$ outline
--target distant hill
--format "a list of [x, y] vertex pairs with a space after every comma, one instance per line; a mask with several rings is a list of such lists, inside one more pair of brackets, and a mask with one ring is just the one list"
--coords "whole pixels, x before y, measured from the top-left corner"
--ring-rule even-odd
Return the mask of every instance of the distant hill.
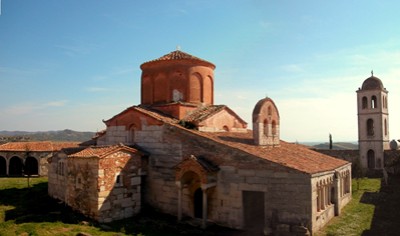
[[13, 141], [74, 141], [81, 142], [89, 140], [95, 135], [95, 132], [83, 132], [66, 129], [65, 130], [55, 131], [32, 132], [22, 131], [0, 131], [0, 143], [8, 142]]
[[[358, 148], [358, 144], [349, 142], [336, 142], [331, 146], [333, 146], [332, 149], [337, 150], [357, 150]], [[316, 149], [329, 149], [329, 143], [321, 143], [319, 144], [311, 146]]]

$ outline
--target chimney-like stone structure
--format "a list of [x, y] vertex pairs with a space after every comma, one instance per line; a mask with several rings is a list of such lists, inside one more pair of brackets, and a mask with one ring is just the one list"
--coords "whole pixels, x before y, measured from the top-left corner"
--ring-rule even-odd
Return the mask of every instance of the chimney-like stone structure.
[[273, 100], [267, 97], [259, 101], [256, 105], [253, 111], [252, 117], [253, 123], [253, 136], [255, 144], [257, 145], [274, 146], [279, 145], [280, 139], [280, 119], [279, 112]]

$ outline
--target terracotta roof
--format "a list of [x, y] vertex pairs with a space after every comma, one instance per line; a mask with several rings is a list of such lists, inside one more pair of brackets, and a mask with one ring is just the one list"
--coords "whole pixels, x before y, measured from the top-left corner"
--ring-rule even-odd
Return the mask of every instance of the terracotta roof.
[[[125, 113], [130, 111], [131, 110], [136, 110], [142, 113], [150, 116], [160, 121], [168, 123], [177, 123], [180, 121], [179, 120], [161, 113], [161, 112], [153, 110], [149, 108], [142, 106], [133, 106], [126, 108], [126, 109], [118, 114], [107, 120], [103, 120], [104, 123], [106, 124], [116, 118]], [[99, 134], [96, 138], [104, 134]]]
[[304, 146], [280, 141], [280, 145], [275, 147], [265, 146], [258, 146], [254, 144], [252, 131], [248, 130], [248, 132], [214, 132], [202, 132], [195, 130], [187, 129], [179, 125], [177, 119], [167, 117], [157, 112], [140, 107], [135, 106], [130, 108], [137, 110], [154, 118], [181, 129], [199, 136], [210, 139], [214, 141], [250, 154], [257, 157], [297, 170], [304, 173], [313, 174], [326, 171], [332, 171], [349, 163], [349, 162], [316, 152]]
[[43, 141], [37, 142], [11, 142], [1, 145], [0, 146], [0, 151], [58, 151], [62, 149], [62, 148], [73, 147], [78, 147], [80, 143], [81, 142], [59, 142]]
[[102, 158], [108, 155], [117, 151], [123, 150], [133, 152], [138, 152], [136, 149], [120, 144], [116, 145], [106, 146], [97, 146], [89, 147], [83, 150], [70, 155], [68, 157], [72, 158], [77, 157], [81, 157], [86, 158], [91, 157]]
[[225, 108], [227, 107], [224, 105], [209, 105], [211, 106], [207, 106], [201, 107], [190, 113], [190, 114], [183, 118], [184, 121], [189, 122], [200, 122], [215, 114]]
[[273, 162], [305, 173], [314, 174], [319, 172], [330, 171], [334, 170], [349, 163], [349, 162], [316, 152], [304, 146], [281, 141], [279, 146], [274, 147], [266, 146], [258, 146], [253, 143], [252, 131], [250, 130], [246, 133], [223, 132], [217, 133], [202, 133], [198, 135], [207, 137], [219, 142], [248, 153]]
[[154, 63], [154, 62], [171, 61], [188, 60], [195, 61], [207, 64], [207, 65], [212, 67], [215, 68], [215, 65], [212, 63], [200, 58], [194, 56], [187, 53], [183, 52], [179, 50], [176, 50], [156, 59], [143, 63], [140, 67], [143, 69], [142, 67], [147, 64]]

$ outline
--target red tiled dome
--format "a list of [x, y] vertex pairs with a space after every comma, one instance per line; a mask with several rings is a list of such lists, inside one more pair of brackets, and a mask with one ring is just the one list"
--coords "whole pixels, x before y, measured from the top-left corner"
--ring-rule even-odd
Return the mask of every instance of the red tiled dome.
[[205, 64], [205, 65], [214, 69], [215, 69], [215, 65], [212, 63], [200, 58], [194, 56], [187, 53], [183, 52], [179, 50], [176, 50], [159, 58], [149, 61], [146, 62], [141, 65], [141, 69], [147, 65], [155, 63], [163, 62], [168, 61], [183, 61], [181, 60], [193, 61], [201, 64]]

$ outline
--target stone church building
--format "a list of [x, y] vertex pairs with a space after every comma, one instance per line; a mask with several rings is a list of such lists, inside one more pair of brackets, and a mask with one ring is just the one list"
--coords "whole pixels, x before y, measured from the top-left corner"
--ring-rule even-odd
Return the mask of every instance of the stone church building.
[[317, 231], [331, 219], [340, 214], [341, 210], [351, 199], [351, 163], [313, 151], [304, 146], [280, 140], [280, 115], [277, 106], [271, 98], [262, 98], [253, 108], [252, 130], [247, 130], [247, 123], [226, 105], [214, 105], [214, 64], [178, 50], [142, 64], [141, 89], [141, 104], [129, 107], [104, 122], [107, 128], [95, 137], [96, 145], [88, 148], [70, 148], [51, 159], [49, 174], [49, 195], [63, 201], [72, 207], [101, 222], [107, 222], [132, 216], [139, 212], [145, 203], [165, 213], [175, 215], [178, 220], [199, 219], [204, 227], [211, 223], [258, 233], [276, 231], [293, 232], [298, 228], [306, 229], [312, 233]]

